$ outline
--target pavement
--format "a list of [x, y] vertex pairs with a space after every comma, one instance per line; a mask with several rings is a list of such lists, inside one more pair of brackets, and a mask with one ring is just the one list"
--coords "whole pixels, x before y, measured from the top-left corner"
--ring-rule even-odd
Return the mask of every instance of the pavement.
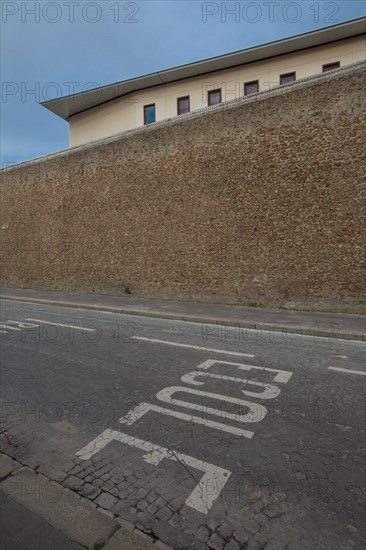
[[117, 521], [97, 510], [90, 502], [84, 501], [72, 492], [55, 481], [23, 465], [4, 453], [0, 453], [0, 502], [1, 506], [0, 525], [0, 550], [75, 550], [90, 549], [95, 550], [101, 548], [108, 550], [159, 550], [148, 540], [144, 540], [144, 534], [126, 527]]
[[0, 294], [1, 298], [35, 303], [118, 313], [156, 318], [186, 321], [232, 327], [256, 329], [262, 331], [279, 331], [285, 334], [295, 334], [365, 341], [366, 319], [364, 315], [354, 314], [299, 311], [216, 304], [200, 303], [195, 302], [140, 298], [129, 296], [115, 296], [92, 294], [73, 293], [27, 289], [18, 289], [2, 288]]
[[18, 550], [22, 549], [33, 550], [71, 550], [81, 550], [85, 548], [75, 543], [51, 526], [44, 520], [37, 516], [5, 494], [0, 491], [1, 512], [0, 519], [0, 550]]
[[[12, 500], [8, 516], [16, 517], [13, 503], [25, 508], [34, 537], [63, 535], [65, 544], [76, 544], [85, 548], [109, 550], [161, 549], [200, 550], [364, 550], [366, 538], [364, 521], [365, 497], [364, 446], [365, 433], [364, 394], [365, 373], [364, 343], [359, 341], [238, 327], [227, 327], [89, 309], [5, 299], [1, 303], [1, 360], [0, 491]], [[57, 532], [47, 533], [45, 524], [37, 525], [37, 517]], [[20, 511], [14, 532], [22, 527]]]

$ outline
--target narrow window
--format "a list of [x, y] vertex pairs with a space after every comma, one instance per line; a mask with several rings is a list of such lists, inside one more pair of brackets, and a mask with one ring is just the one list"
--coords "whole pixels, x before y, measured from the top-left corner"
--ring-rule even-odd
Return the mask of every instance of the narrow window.
[[335, 62], [323, 65], [322, 70], [322, 72], [326, 72], [334, 70], [340, 68], [340, 62], [338, 61], [339, 62]]
[[258, 80], [256, 81], [248, 82], [244, 84], [244, 95], [246, 96], [258, 93], [259, 91], [259, 82]]
[[208, 106], [216, 105], [221, 103], [221, 89], [217, 89], [208, 92]]
[[184, 96], [186, 97], [181, 97], [177, 99], [177, 114], [179, 115], [187, 113], [191, 112], [190, 111], [190, 97], [188, 96]]
[[155, 104], [152, 104], [144, 106], [144, 125], [147, 125], [155, 122], [156, 118], [155, 111]]
[[280, 85], [283, 85], [290, 84], [296, 81], [296, 72], [290, 72], [292, 73], [288, 73], [280, 75]]

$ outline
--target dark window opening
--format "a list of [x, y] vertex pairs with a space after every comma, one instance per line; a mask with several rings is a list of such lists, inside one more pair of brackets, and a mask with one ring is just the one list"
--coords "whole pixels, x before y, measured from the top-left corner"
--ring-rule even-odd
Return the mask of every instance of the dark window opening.
[[190, 98], [189, 96], [185, 96], [177, 99], [177, 113], [178, 115], [185, 114], [190, 112]]
[[216, 105], [221, 103], [221, 89], [216, 89], [218, 90], [213, 90], [208, 92], [208, 106]]
[[155, 122], [156, 120], [155, 108], [155, 104], [152, 104], [144, 106], [144, 125], [147, 125]]
[[283, 85], [289, 84], [295, 82], [296, 80], [296, 72], [291, 72], [293, 73], [289, 73], [281, 75], [280, 76], [280, 84]]
[[244, 95], [246, 96], [258, 93], [259, 91], [259, 82], [258, 80], [256, 81], [249, 82], [244, 84]]
[[334, 70], [340, 68], [340, 62], [338, 61], [339, 62], [335, 62], [323, 65], [322, 70], [322, 72], [326, 72]]

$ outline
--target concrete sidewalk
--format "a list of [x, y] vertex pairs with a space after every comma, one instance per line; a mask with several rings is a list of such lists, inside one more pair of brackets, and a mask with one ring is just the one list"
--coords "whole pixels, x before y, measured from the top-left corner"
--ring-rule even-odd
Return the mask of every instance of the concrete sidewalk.
[[130, 529], [123, 526], [113, 514], [108, 515], [93, 503], [68, 489], [57, 482], [22, 464], [4, 453], [0, 453], [0, 499], [1, 511], [0, 550], [77, 550], [102, 548], [106, 550], [171, 550], [167, 545], [152, 539], [136, 529]]
[[0, 492], [1, 511], [0, 520], [0, 550], [51, 550], [81, 550], [86, 547], [76, 544], [45, 521], [31, 512], [25, 507], [16, 502], [4, 493]]
[[228, 305], [200, 303], [195, 302], [140, 298], [128, 296], [116, 296], [22, 289], [13, 289], [5, 288], [1, 290], [0, 298], [76, 308], [89, 309], [134, 315], [186, 321], [208, 324], [215, 324], [268, 331], [307, 335], [318, 337], [327, 337], [365, 341], [365, 316], [353, 314], [315, 312], [293, 311], [282, 309], [270, 309]]

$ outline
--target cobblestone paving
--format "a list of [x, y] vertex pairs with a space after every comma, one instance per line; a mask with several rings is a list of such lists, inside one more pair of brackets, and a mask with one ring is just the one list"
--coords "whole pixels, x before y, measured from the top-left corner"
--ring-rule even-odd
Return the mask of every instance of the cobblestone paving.
[[[294, 508], [284, 494], [272, 494], [259, 485], [245, 486], [245, 498], [238, 498], [238, 492], [234, 482], [224, 489], [208, 515], [201, 514], [185, 505], [185, 500], [197, 484], [196, 480], [200, 473], [194, 470], [189, 471], [178, 462], [164, 460], [157, 466], [150, 465], [141, 460], [141, 451], [130, 447], [123, 448], [123, 454], [118, 443], [111, 443], [108, 452], [104, 450], [87, 461], [76, 459], [63, 484], [93, 501], [97, 506], [150, 536], [158, 539], [178, 550], [192, 549], [233, 550], [243, 549], [252, 550], [278, 550], [286, 547], [294, 537], [292, 523]], [[298, 549], [314, 548], [314, 541], [309, 537], [309, 544], [305, 538]], [[297, 528], [296, 539], [300, 540], [302, 531], [297, 519]], [[315, 547], [319, 550], [326, 547], [320, 543]], [[272, 543], [274, 531], [276, 535], [276, 543]]]

